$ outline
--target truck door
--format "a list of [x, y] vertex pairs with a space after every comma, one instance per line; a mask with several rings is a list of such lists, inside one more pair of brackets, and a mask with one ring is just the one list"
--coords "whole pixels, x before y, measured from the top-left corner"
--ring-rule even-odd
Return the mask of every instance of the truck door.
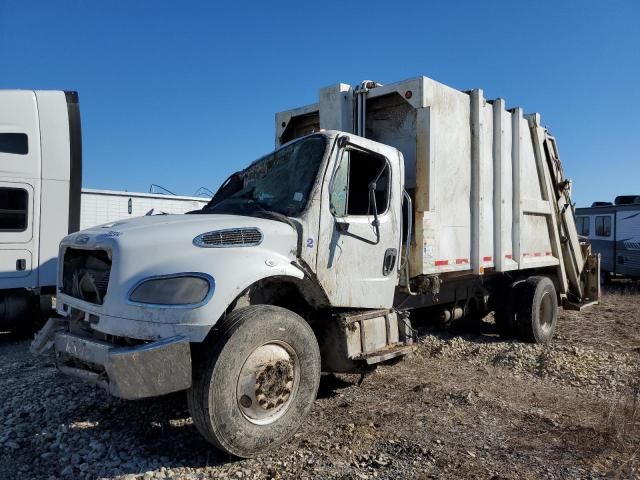
[[33, 287], [38, 285], [37, 271], [38, 257], [37, 240], [39, 232], [40, 152], [38, 114], [36, 99], [33, 91], [0, 91], [0, 289]]
[[391, 308], [398, 279], [398, 265], [400, 260], [401, 228], [401, 203], [404, 174], [402, 156], [396, 149], [358, 137], [340, 138], [337, 153], [330, 163], [323, 189], [316, 273], [333, 306], [359, 308]]
[[8, 278], [25, 277], [29, 275], [32, 269], [31, 246], [32, 233], [31, 222], [31, 213], [33, 209], [33, 187], [27, 183], [9, 182], [0, 182], [0, 279]]

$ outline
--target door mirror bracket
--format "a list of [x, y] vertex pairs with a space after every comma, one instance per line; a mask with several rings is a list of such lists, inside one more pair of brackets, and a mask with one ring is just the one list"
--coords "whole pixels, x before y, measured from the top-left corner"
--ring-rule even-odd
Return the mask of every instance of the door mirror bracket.
[[347, 146], [349, 144], [350, 140], [348, 136], [343, 136], [338, 138], [338, 146], [339, 148], [343, 148]]
[[349, 223], [336, 219], [335, 226], [336, 226], [336, 230], [341, 233], [345, 233], [348, 232], [349, 228]]

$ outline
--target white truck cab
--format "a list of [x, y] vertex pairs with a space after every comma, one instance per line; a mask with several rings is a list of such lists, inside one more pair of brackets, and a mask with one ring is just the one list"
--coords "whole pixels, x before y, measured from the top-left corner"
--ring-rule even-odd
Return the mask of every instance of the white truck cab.
[[78, 93], [58, 91], [0, 90], [0, 330], [31, 332], [52, 314], [56, 287], [59, 243], [62, 238], [84, 227], [104, 223], [119, 218], [166, 212], [180, 213], [202, 207], [207, 202], [202, 198], [154, 194], [81, 189], [82, 169], [82, 155]]
[[[521, 111], [507, 112], [501, 102], [488, 104], [476, 93], [459, 92], [422, 77], [385, 87], [369, 82], [354, 90], [342, 84], [322, 90], [319, 103], [277, 115], [278, 149], [230, 176], [203, 209], [183, 215], [138, 218], [97, 226], [68, 236], [60, 243], [56, 317], [49, 321], [31, 345], [36, 353], [53, 346], [60, 371], [100, 384], [118, 397], [134, 399], [187, 389], [190, 410], [199, 432], [218, 448], [240, 457], [254, 456], [288, 439], [296, 430], [315, 399], [321, 371], [362, 373], [416, 348], [408, 312], [419, 307], [445, 320], [483, 316], [494, 309], [500, 333], [542, 343], [553, 338], [559, 305], [580, 307], [598, 300], [598, 258], [577, 241], [568, 191], [552, 137], [539, 125], [539, 117], [524, 118]], [[503, 121], [514, 125], [505, 139]], [[485, 123], [497, 117], [497, 128]], [[521, 142], [521, 148], [511, 148], [512, 141]]]
[[0, 90], [0, 328], [9, 329], [22, 327], [30, 317], [51, 314], [56, 281], [58, 244], [61, 238], [79, 229], [82, 167], [82, 156], [78, 95], [74, 92], [17, 90]]

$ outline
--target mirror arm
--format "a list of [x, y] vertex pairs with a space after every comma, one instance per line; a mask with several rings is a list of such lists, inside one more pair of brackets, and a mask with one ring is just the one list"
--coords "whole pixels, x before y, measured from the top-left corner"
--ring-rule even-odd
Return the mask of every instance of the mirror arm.
[[376, 182], [371, 182], [369, 185], [370, 199], [372, 203], [373, 207], [373, 212], [374, 220], [372, 224], [375, 229], [376, 235], [376, 242], [380, 242], [380, 228], [379, 230], [380, 223], [378, 218], [377, 205], [375, 195]]

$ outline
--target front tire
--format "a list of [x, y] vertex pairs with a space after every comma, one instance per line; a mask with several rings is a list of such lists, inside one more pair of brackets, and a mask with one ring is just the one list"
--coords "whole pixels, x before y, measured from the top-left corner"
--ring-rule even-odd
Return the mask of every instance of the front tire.
[[313, 404], [317, 393], [320, 377], [320, 352], [314, 333], [303, 318], [284, 308], [266, 305], [255, 305], [236, 310], [225, 319], [215, 340], [204, 343], [194, 356], [193, 384], [187, 395], [190, 411], [197, 429], [215, 447], [232, 455], [245, 458], [256, 456], [283, 443], [291, 437], [300, 426]]

